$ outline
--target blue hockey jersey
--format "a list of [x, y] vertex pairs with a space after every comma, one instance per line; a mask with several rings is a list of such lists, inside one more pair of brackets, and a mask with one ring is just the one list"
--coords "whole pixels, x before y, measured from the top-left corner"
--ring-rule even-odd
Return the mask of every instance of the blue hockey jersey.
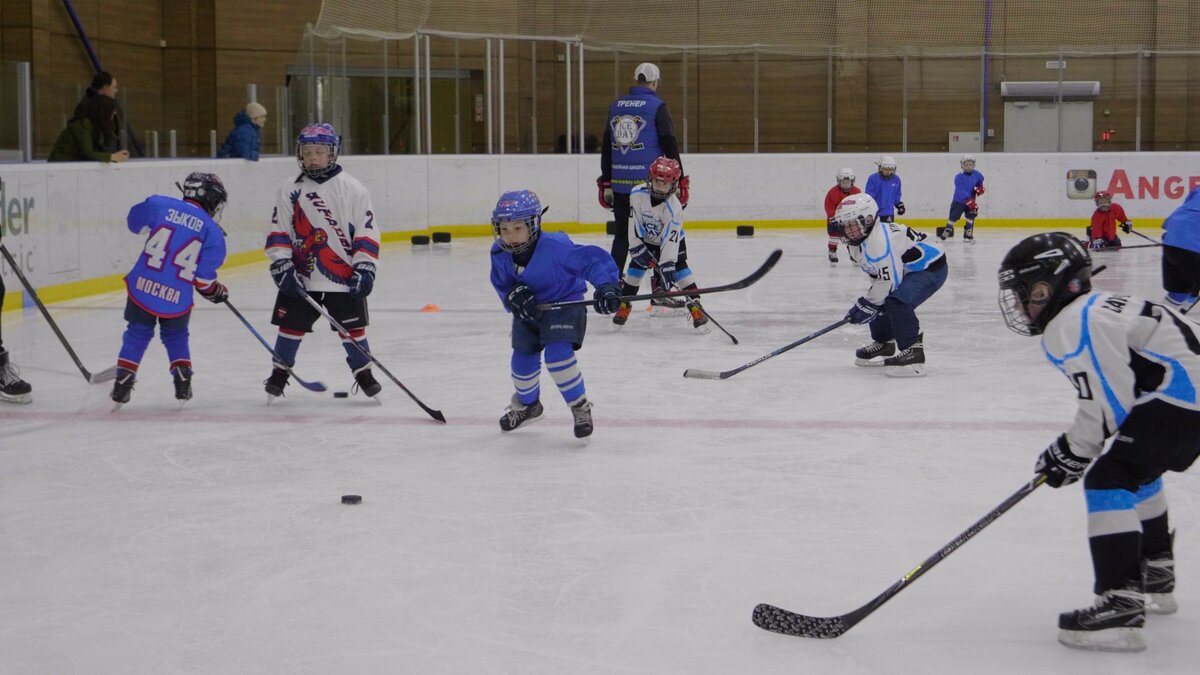
[[180, 316], [190, 311], [193, 304], [193, 288], [207, 286], [216, 279], [216, 272], [226, 259], [225, 236], [219, 225], [198, 205], [172, 197], [153, 195], [131, 209], [127, 218], [127, 227], [137, 235], [149, 230], [141, 255], [125, 279], [128, 295], [135, 304], [151, 314], [164, 318]]
[[953, 201], [965, 204], [967, 201], [975, 196], [975, 188], [983, 184], [984, 180], [983, 174], [977, 170], [969, 173], [965, 172], [961, 172], [955, 176], [954, 181], [955, 188], [954, 191]]
[[507, 310], [506, 295], [518, 284], [529, 286], [540, 303], [582, 300], [587, 289], [585, 281], [596, 287], [605, 284], [618, 284], [619, 272], [609, 252], [596, 246], [575, 244], [564, 232], [542, 232], [528, 265], [519, 271], [510, 252], [502, 250], [497, 241], [491, 249], [491, 282]]

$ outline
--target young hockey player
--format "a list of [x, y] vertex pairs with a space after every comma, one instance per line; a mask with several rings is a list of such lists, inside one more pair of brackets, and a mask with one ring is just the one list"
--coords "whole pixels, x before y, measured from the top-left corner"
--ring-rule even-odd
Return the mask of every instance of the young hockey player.
[[160, 338], [166, 348], [177, 400], [184, 402], [192, 398], [192, 369], [188, 337], [188, 326], [193, 305], [193, 287], [210, 302], [221, 303], [228, 297], [228, 289], [215, 278], [226, 257], [225, 235], [219, 224], [220, 216], [228, 197], [220, 177], [210, 173], [192, 172], [181, 185], [183, 199], [154, 195], [132, 208], [127, 217], [127, 228], [136, 235], [150, 230], [137, 261], [125, 279], [128, 294], [124, 317], [128, 324], [123, 336], [111, 398], [118, 408], [129, 401], [141, 361], [158, 325]]
[[1008, 251], [999, 268], [999, 303], [1008, 327], [1024, 336], [1041, 335], [1045, 357], [1072, 383], [1079, 406], [1072, 427], [1042, 452], [1034, 469], [1054, 488], [1083, 480], [1096, 599], [1092, 607], [1064, 613], [1059, 616], [1059, 641], [1068, 647], [1109, 651], [1139, 651], [1145, 648], [1142, 632], [1146, 613], [1165, 614], [1176, 612], [1173, 545], [1162, 473], [1187, 470], [1200, 454], [1200, 404], [1195, 393], [1200, 382], [1200, 329], [1169, 307], [1131, 296], [1091, 291], [1091, 258], [1078, 240], [1064, 232], [1029, 236]]
[[1200, 290], [1200, 187], [1192, 190], [1182, 205], [1170, 214], [1163, 222], [1162, 282], [1166, 293], [1166, 303], [1185, 314], [1196, 304]]
[[1122, 244], [1117, 232], [1118, 225], [1127, 234], [1132, 231], [1133, 224], [1120, 205], [1113, 202], [1113, 194], [1102, 191], [1096, 193], [1094, 199], [1096, 206], [1086, 233], [1090, 248], [1095, 250], [1120, 248]]
[[540, 392], [541, 355], [544, 350], [547, 368], [574, 417], [574, 434], [578, 439], [590, 436], [593, 430], [591, 404], [587, 399], [584, 381], [576, 360], [576, 351], [582, 347], [586, 329], [586, 306], [580, 305], [544, 311], [538, 309], [538, 304], [582, 299], [586, 289], [585, 281], [593, 285], [596, 312], [609, 315], [619, 308], [618, 270], [610, 254], [597, 246], [574, 244], [564, 232], [541, 232], [541, 218], [545, 210], [534, 192], [523, 190], [503, 193], [492, 212], [492, 226], [496, 240], [492, 247], [490, 279], [506, 310], [513, 314], [511, 335], [512, 345], [511, 374], [515, 389], [510, 405], [499, 421], [501, 432], [508, 432], [538, 420], [543, 414]]
[[[664, 156], [656, 159], [649, 168], [647, 182], [635, 186], [630, 195], [631, 211], [628, 239], [633, 245], [630, 251], [630, 262], [621, 285], [621, 295], [636, 294], [647, 270], [652, 268], [662, 281], [664, 290], [671, 290], [673, 286], [683, 290], [695, 288], [696, 283], [688, 264], [686, 243], [682, 220], [682, 209], [676, 194], [681, 172], [679, 163]], [[709, 321], [699, 302], [699, 295], [690, 296], [686, 304], [694, 328], [707, 334]], [[629, 318], [632, 308], [631, 304], [623, 301], [613, 318], [613, 324], [623, 326]]]
[[281, 188], [264, 250], [271, 261], [270, 272], [279, 290], [272, 314], [272, 321], [279, 329], [274, 351], [285, 363], [274, 363], [273, 371], [264, 384], [269, 401], [281, 396], [288, 380], [288, 368], [293, 366], [302, 338], [322, 316], [303, 297], [306, 292], [351, 334], [342, 338], [347, 363], [359, 388], [366, 396], [374, 397], [383, 389], [372, 373], [370, 360], [351, 340], [369, 352], [366, 330], [368, 323], [367, 299], [375, 282], [381, 235], [374, 219], [370, 195], [365, 187], [337, 164], [340, 139], [331, 124], [307, 125], [297, 137], [297, 157], [302, 173]]
[[861, 190], [854, 185], [856, 178], [854, 171], [848, 167], [844, 167], [835, 174], [836, 183], [827, 193], [825, 197], [824, 206], [827, 218], [828, 250], [828, 258], [831, 263], [838, 263], [837, 249], [840, 242], [840, 230], [834, 225], [833, 218], [838, 206], [847, 195], [860, 194]]
[[[20, 377], [19, 369], [11, 363], [9, 353], [3, 346], [2, 334], [0, 336], [0, 401], [9, 403], [26, 404], [32, 402], [32, 387]], [[0, 308], [2, 308], [6, 291], [4, 281], [0, 276]], [[4, 228], [0, 226], [0, 242], [2, 242]], [[0, 180], [0, 189], [2, 186], [2, 180]]]
[[893, 156], [883, 156], [876, 163], [879, 169], [867, 179], [865, 193], [873, 197], [879, 208], [879, 220], [886, 222], [894, 222], [895, 215], [905, 215], [905, 207], [902, 201], [901, 179], [896, 172], [897, 164]]
[[975, 170], [975, 156], [966, 153], [960, 160], [961, 173], [954, 177], [954, 192], [946, 226], [937, 228], [937, 236], [942, 240], [953, 238], [954, 224], [965, 214], [966, 219], [963, 234], [963, 241], [973, 242], [973, 227], [978, 214], [977, 197], [985, 193], [983, 174]]
[[915, 310], [941, 288], [949, 274], [945, 254], [938, 246], [927, 240], [927, 235], [900, 224], [878, 222], [876, 204], [872, 197], [862, 194], [846, 197], [833, 217], [849, 247], [850, 258], [873, 280], [867, 294], [859, 298], [845, 315], [854, 325], [869, 323], [872, 342], [856, 351], [856, 366], [886, 366], [886, 374], [893, 377], [924, 376], [923, 336]]

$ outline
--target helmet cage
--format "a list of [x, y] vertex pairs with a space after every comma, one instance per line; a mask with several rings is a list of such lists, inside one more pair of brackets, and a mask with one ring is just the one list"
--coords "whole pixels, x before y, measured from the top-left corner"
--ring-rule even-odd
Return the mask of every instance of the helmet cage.
[[[504, 193], [493, 210], [492, 219], [493, 234], [500, 248], [505, 251], [516, 254], [523, 253], [534, 246], [540, 234], [540, 223], [544, 211], [536, 194], [531, 191], [526, 190]], [[527, 241], [517, 244], [508, 244], [502, 236], [501, 225], [507, 222], [520, 222], [526, 225], [529, 235]]]
[[[1016, 333], [1025, 336], [1041, 335], [1050, 321], [1068, 304], [1076, 298], [1090, 291], [1091, 260], [1089, 254], [1077, 240], [1065, 233], [1049, 233], [1028, 238], [1013, 248], [1006, 256], [999, 271], [999, 286], [998, 303], [1007, 326]], [[1031, 308], [1037, 308], [1036, 316], [1032, 316]]]
[[839, 229], [842, 240], [855, 245], [859, 244], [867, 238], [876, 225], [878, 208], [877, 203], [870, 195], [862, 194], [856, 194], [847, 197], [840, 203], [833, 217], [833, 225]]
[[199, 205], [210, 217], [213, 221], [219, 223], [228, 196], [221, 180], [216, 174], [201, 172], [191, 172], [179, 187], [185, 200], [192, 201]]
[[[320, 179], [332, 174], [337, 166], [340, 147], [340, 138], [332, 125], [324, 123], [306, 125], [297, 137], [297, 160], [303, 174], [314, 179]], [[310, 168], [306, 167], [303, 156], [303, 148], [307, 145], [324, 145], [330, 149], [330, 158], [328, 163], [325, 167], [317, 168]]]
[[1098, 208], [1105, 209], [1112, 206], [1113, 195], [1108, 192], [1102, 191], [1096, 193], [1094, 199], [1095, 203]]

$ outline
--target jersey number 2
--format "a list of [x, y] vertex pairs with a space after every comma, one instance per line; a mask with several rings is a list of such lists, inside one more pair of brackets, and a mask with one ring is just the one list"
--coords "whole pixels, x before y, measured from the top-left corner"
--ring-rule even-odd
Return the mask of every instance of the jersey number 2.
[[[147, 266], [159, 272], [163, 269], [164, 260], [169, 252], [168, 246], [172, 232], [171, 228], [161, 227], [149, 235], [144, 248], [144, 252], [147, 257]], [[194, 280], [195, 274], [202, 245], [200, 239], [193, 239], [177, 252], [171, 262], [179, 269], [178, 277], [189, 282]]]

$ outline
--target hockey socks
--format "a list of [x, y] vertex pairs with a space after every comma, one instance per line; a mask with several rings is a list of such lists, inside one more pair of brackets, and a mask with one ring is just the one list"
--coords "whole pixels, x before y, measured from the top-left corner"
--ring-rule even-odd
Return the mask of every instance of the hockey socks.
[[136, 371], [154, 335], [154, 325], [130, 322], [123, 335], [121, 348], [118, 357], [118, 366], [132, 371]]
[[571, 345], [566, 342], [553, 342], [546, 346], [545, 351], [547, 368], [555, 382], [565, 402], [570, 406], [574, 405], [584, 399], [586, 394], [583, 377], [577, 365], [575, 353]]
[[540, 354], [513, 351], [511, 361], [511, 376], [519, 403], [523, 405], [529, 405], [539, 400], [540, 388], [539, 382], [540, 378], [541, 362]]

